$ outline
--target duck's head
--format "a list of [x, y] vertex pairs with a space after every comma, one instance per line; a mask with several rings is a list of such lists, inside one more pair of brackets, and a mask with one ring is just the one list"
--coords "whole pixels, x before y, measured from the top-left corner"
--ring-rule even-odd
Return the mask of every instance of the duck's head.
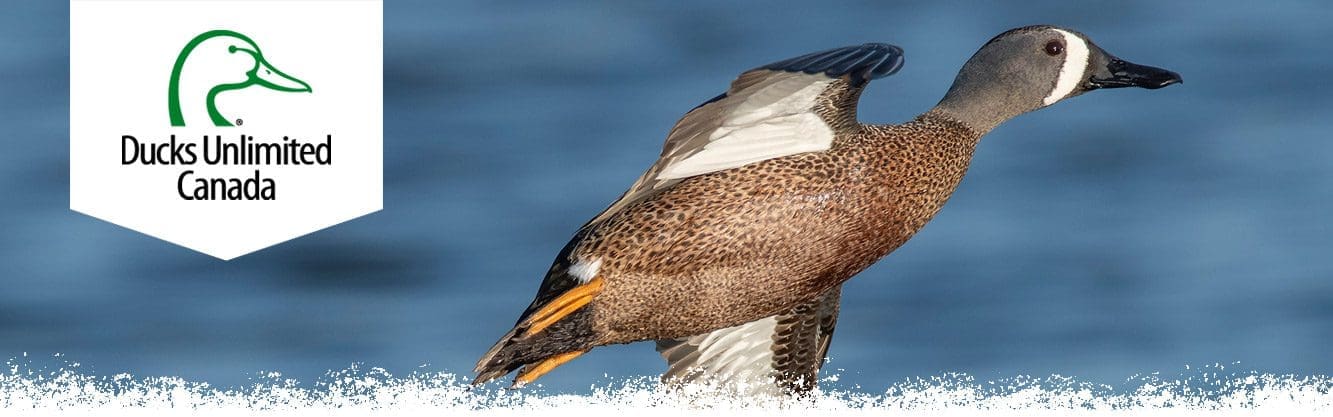
[[979, 129], [988, 130], [1004, 120], [1097, 89], [1132, 87], [1155, 89], [1182, 82], [1178, 73], [1159, 68], [1130, 63], [1106, 52], [1081, 33], [1053, 26], [1041, 25], [1013, 29], [994, 37], [966, 62], [939, 107]]
[[[214, 104], [214, 98], [220, 92], [245, 88], [255, 85], [278, 91], [289, 92], [313, 92], [311, 86], [303, 81], [280, 71], [266, 59], [258, 45], [247, 36], [230, 30], [214, 30], [198, 35], [188, 43], [178, 56], [171, 77], [169, 89], [169, 110], [173, 126], [184, 126], [184, 121], [181, 106], [205, 105], [214, 124], [220, 126], [231, 126], [230, 119], [220, 116]], [[182, 91], [183, 83], [207, 90], [206, 103], [182, 103], [182, 93], [189, 96], [190, 92]]]

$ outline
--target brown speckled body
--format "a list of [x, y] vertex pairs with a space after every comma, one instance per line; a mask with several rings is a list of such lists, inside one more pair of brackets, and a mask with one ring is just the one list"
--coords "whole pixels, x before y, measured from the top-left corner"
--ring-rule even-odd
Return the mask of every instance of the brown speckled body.
[[1154, 89], [1181, 82], [1174, 72], [1125, 62], [1106, 53], [1079, 33], [1040, 24], [1011, 30], [992, 38], [966, 62], [943, 99], [933, 109], [909, 122], [897, 125], [859, 125], [855, 106], [867, 81], [894, 73], [903, 63], [901, 48], [875, 43], [811, 53], [743, 72], [726, 92], [686, 113], [667, 135], [660, 158], [618, 200], [582, 228], [557, 256], [537, 295], [515, 326], [477, 362], [477, 381], [485, 382], [522, 367], [516, 382], [525, 382], [596, 346], [653, 339], [668, 363], [667, 378], [713, 372], [724, 378], [744, 378], [741, 369], [770, 375], [794, 393], [809, 389], [827, 350], [837, 315], [840, 285], [907, 241], [941, 209], [964, 176], [980, 136], [1010, 118], [1095, 89], [1135, 86]]
[[689, 178], [588, 227], [588, 234], [573, 248], [571, 259], [602, 260], [599, 276], [606, 280], [605, 288], [588, 307], [595, 345], [684, 337], [785, 312], [834, 288], [907, 241], [939, 211], [963, 177], [980, 134], [933, 111], [901, 125], [859, 125], [853, 120], [831, 118], [855, 113], [842, 108], [858, 98], [840, 85], [829, 88], [820, 114], [838, 130], [830, 150], [771, 159], [737, 168]]

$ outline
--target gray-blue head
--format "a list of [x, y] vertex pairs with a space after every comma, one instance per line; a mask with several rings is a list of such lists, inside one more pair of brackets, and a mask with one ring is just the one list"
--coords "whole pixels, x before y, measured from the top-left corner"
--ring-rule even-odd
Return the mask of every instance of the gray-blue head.
[[1128, 87], [1155, 89], [1182, 82], [1180, 76], [1174, 72], [1159, 68], [1135, 64], [1120, 59], [1106, 52], [1080, 32], [1048, 25], [1038, 25], [1009, 30], [991, 39], [964, 64], [950, 89], [937, 108], [979, 130], [987, 131], [1009, 118], [1097, 89]]

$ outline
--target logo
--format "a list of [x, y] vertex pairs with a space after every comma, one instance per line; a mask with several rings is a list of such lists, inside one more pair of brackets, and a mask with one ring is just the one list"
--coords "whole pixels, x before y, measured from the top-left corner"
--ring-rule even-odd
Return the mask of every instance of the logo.
[[382, 209], [383, 119], [383, 4], [381, 0], [154, 1], [128, 0], [71, 0], [70, 5], [70, 206], [73, 210], [223, 259], [230, 259]]
[[[183, 103], [206, 111], [207, 116], [216, 127], [234, 126], [233, 122], [218, 111], [216, 101], [218, 94], [257, 85], [273, 90], [287, 92], [313, 92], [308, 84], [279, 70], [266, 60], [258, 45], [246, 35], [230, 30], [213, 30], [201, 34], [190, 40], [177, 56], [171, 74], [168, 92], [168, 107], [171, 126], [185, 126], [186, 117], [182, 108], [182, 95], [192, 98], [204, 97], [203, 102]], [[182, 73], [188, 70], [192, 76], [186, 79], [191, 83], [182, 87]], [[190, 59], [205, 54], [209, 59]], [[208, 65], [197, 64], [201, 61], [206, 61]], [[242, 124], [239, 118], [235, 124]]]

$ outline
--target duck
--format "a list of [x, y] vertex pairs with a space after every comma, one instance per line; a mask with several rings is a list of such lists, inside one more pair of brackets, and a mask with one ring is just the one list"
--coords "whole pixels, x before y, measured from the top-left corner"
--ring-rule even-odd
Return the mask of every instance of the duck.
[[836, 326], [842, 284], [906, 242], [941, 210], [963, 178], [980, 138], [1011, 118], [1096, 90], [1130, 87], [1157, 89], [1183, 82], [1179, 74], [1165, 69], [1131, 63], [1106, 52], [1081, 32], [1051, 25], [1033, 25], [1005, 31], [986, 42], [962, 67], [942, 99], [926, 112], [901, 124], [862, 124], [857, 117], [858, 100], [869, 82], [895, 74], [904, 64], [902, 48], [878, 42], [832, 49], [778, 61], [741, 73], [726, 92], [688, 111], [669, 131], [659, 158], [616, 200], [581, 227], [557, 255], [533, 299], [514, 324], [476, 363], [474, 384], [482, 384], [517, 371], [512, 386], [520, 388], [598, 346], [653, 340], [668, 364], [663, 381], [761, 381], [781, 393], [804, 393], [814, 389]]
[[[205, 32], [191, 39], [178, 54], [172, 69], [168, 90], [168, 110], [171, 126], [176, 127], [186, 126], [186, 120], [196, 121], [206, 119], [217, 127], [234, 126], [233, 120], [221, 114], [215, 101], [219, 93], [256, 86], [283, 92], [314, 92], [308, 83], [280, 71], [266, 59], [257, 43], [245, 35], [228, 29], [217, 29]], [[186, 118], [187, 110], [192, 114]]]

